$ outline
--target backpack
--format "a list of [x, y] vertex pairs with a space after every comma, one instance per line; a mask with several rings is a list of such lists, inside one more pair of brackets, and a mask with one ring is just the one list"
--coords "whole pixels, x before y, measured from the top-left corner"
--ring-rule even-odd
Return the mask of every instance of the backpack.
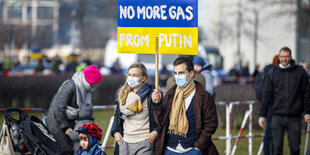
[[265, 80], [269, 72], [273, 72], [274, 68], [274, 66], [273, 65], [270, 65], [266, 66], [263, 70], [263, 71], [256, 75], [255, 89], [255, 93], [257, 100], [262, 101], [262, 97], [263, 93]]

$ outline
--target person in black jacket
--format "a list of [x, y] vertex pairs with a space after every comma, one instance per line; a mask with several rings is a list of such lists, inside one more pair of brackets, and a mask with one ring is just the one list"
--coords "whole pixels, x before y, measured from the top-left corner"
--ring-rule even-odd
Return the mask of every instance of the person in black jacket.
[[265, 127], [265, 119], [267, 111], [267, 107], [271, 104], [272, 108], [272, 117], [271, 126], [274, 150], [274, 155], [283, 154], [283, 139], [285, 130], [287, 131], [290, 150], [290, 155], [299, 155], [300, 151], [301, 133], [301, 114], [305, 111], [304, 119], [308, 124], [310, 121], [310, 86], [308, 78], [306, 73], [304, 69], [300, 66], [295, 64], [295, 62], [292, 58], [291, 54], [291, 50], [287, 47], [280, 48], [279, 57], [280, 63], [274, 68], [272, 72], [269, 72], [265, 81], [262, 102], [262, 107], [260, 111], [259, 125], [262, 127]]
[[[277, 66], [279, 61], [278, 54], [273, 58], [272, 64], [270, 64], [264, 67], [262, 71], [256, 77], [255, 89], [256, 93], [256, 97], [259, 102], [262, 103], [262, 96], [264, 88], [264, 84], [266, 77], [270, 71], [271, 73], [276, 66]], [[269, 104], [268, 107], [263, 107], [267, 109], [265, 120], [266, 120], [265, 125], [265, 129], [264, 142], [263, 140], [264, 146], [263, 144], [264, 155], [268, 155], [273, 154], [272, 135], [271, 127], [272, 114], [271, 109], [271, 104]], [[261, 107], [262, 109], [262, 106]]]
[[118, 93], [118, 102], [116, 110], [114, 116], [114, 120], [111, 132], [111, 136], [115, 138], [116, 143], [115, 150], [115, 154], [144, 154], [149, 155], [154, 154], [154, 146], [153, 144], [155, 141], [159, 132], [159, 128], [156, 124], [154, 120], [153, 107], [152, 108], [153, 103], [151, 97], [151, 93], [154, 88], [154, 86], [149, 85], [147, 82], [148, 76], [147, 71], [144, 65], [140, 63], [133, 63], [128, 69], [127, 74], [127, 78], [125, 83], [120, 89]]

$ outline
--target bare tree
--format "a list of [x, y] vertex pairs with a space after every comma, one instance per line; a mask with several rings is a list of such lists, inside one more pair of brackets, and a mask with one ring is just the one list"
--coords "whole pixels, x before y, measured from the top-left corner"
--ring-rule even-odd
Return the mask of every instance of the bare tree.
[[[19, 26], [13, 25], [2, 25], [4, 24], [0, 25], [0, 48], [2, 48], [3, 49], [5, 45], [10, 45], [13, 40], [16, 48], [20, 48], [25, 44], [29, 44], [31, 40], [31, 29], [29, 26], [23, 25], [17, 25]], [[11, 39], [15, 38], [14, 39], [14, 40]]]
[[269, 17], [275, 17], [288, 16], [286, 15], [292, 16], [296, 16], [297, 18], [297, 23], [296, 28], [297, 26], [296, 34], [297, 32], [297, 38], [296, 42], [297, 46], [297, 52], [301, 52], [302, 50], [300, 46], [301, 41], [300, 38], [302, 37], [306, 37], [307, 39], [307, 51], [304, 56], [299, 55], [299, 57], [297, 55], [297, 60], [300, 57], [306, 57], [306, 60], [309, 65], [310, 61], [310, 0], [271, 0], [267, 1], [266, 2], [266, 6], [280, 6], [286, 9], [277, 10]]
[[96, 0], [79, 0], [73, 4], [73, 9], [76, 13], [71, 20], [76, 20], [78, 23], [80, 31], [80, 47], [83, 48], [105, 47], [105, 43], [109, 38], [109, 33], [116, 25], [110, 23], [116, 23], [117, 19], [116, 20], [117, 12], [117, 1], [113, 0], [100, 0], [102, 1]]
[[[259, 19], [258, 21], [259, 12], [254, 8], [250, 6], [242, 4], [240, 0], [236, 1], [238, 2], [232, 4], [231, 2], [227, 3], [220, 4], [220, 15], [219, 19], [215, 19], [218, 20], [214, 22], [213, 28], [215, 28], [210, 31], [217, 37], [217, 41], [219, 45], [227, 43], [231, 44], [232, 42], [235, 43], [237, 48], [235, 52], [237, 62], [241, 68], [243, 58], [243, 53], [241, 49], [242, 42], [241, 37], [245, 37], [249, 39], [249, 40], [253, 40], [254, 52], [255, 54], [257, 51], [257, 42], [261, 40], [262, 37], [259, 36], [258, 31]], [[256, 63], [256, 56], [254, 59], [254, 63]], [[251, 16], [246, 14], [253, 14]]]

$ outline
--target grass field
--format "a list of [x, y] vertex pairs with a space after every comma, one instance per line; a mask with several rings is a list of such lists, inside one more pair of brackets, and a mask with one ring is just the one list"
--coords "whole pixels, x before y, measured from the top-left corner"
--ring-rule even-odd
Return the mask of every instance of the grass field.
[[[97, 123], [103, 130], [105, 135], [111, 116], [114, 114], [114, 110], [96, 110], [94, 114], [96, 124]], [[246, 139], [241, 139], [235, 154], [238, 155], [244, 155], [248, 154], [248, 140]], [[221, 155], [223, 155], [225, 150], [225, 146], [226, 144], [224, 140], [218, 140], [214, 142], [217, 148]], [[264, 138], [261, 137], [257, 138], [253, 138], [253, 154], [256, 154], [263, 139]], [[219, 128], [213, 137], [224, 136], [225, 136], [225, 129], [223, 129]], [[287, 136], [285, 137], [284, 150], [284, 154], [289, 154], [289, 150], [287, 142]], [[305, 143], [305, 134], [302, 135], [301, 148], [301, 153], [303, 154], [304, 147]], [[114, 138], [110, 136], [109, 137], [107, 145], [113, 145], [114, 143]], [[40, 118], [42, 117], [42, 113], [38, 113], [34, 112], [36, 113], [29, 113], [29, 115], [34, 115]], [[105, 149], [105, 151], [108, 155], [112, 155], [113, 153], [113, 149]], [[0, 122], [2, 125], [4, 118], [4, 116], [2, 112], [0, 114]], [[253, 134], [259, 134], [263, 132], [263, 130], [255, 130], [254, 129]], [[236, 135], [238, 134], [238, 130], [232, 130], [232, 135]], [[247, 134], [249, 132], [246, 130], [244, 130], [243, 135]], [[235, 140], [232, 140], [232, 144], [234, 144]]]

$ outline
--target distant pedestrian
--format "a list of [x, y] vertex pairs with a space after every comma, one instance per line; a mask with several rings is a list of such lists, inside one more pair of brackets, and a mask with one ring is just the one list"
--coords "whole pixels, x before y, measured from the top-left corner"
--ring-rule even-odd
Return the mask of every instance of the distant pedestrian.
[[260, 70], [260, 65], [256, 65], [255, 68], [254, 73], [253, 71], [252, 77], [255, 77], [259, 74]]
[[79, 65], [78, 63], [78, 59], [79, 59], [77, 54], [71, 53], [68, 57], [67, 55], [67, 60], [64, 71], [66, 72], [64, 73], [75, 73], [76, 71], [77, 66]]
[[13, 63], [10, 57], [9, 56], [5, 56], [2, 64], [2, 68], [4, 72], [4, 74], [5, 74], [11, 70], [13, 66]]
[[206, 60], [199, 56], [195, 56], [193, 60], [194, 67], [194, 71], [199, 73], [204, 76], [205, 81], [205, 85], [206, 91], [210, 93], [213, 96], [215, 94], [214, 92], [213, 77], [211, 73], [212, 69], [212, 65]]
[[111, 73], [114, 74], [122, 74], [122, 68], [118, 57], [113, 64], [111, 68]]
[[269, 104], [272, 106], [272, 118], [271, 122], [272, 138], [274, 149], [274, 155], [283, 154], [283, 141], [285, 130], [288, 134], [288, 141], [291, 155], [300, 155], [301, 129], [301, 116], [304, 111], [304, 120], [309, 123], [310, 121], [310, 87], [309, 80], [305, 71], [301, 66], [295, 64], [295, 62], [292, 58], [291, 50], [287, 47], [280, 48], [279, 57], [280, 63], [268, 74], [265, 82], [264, 87], [262, 102], [259, 121], [259, 125], [264, 128], [265, 126], [265, 119]]
[[238, 70], [237, 65], [235, 65], [229, 70], [228, 75], [231, 77], [239, 77], [240, 75], [239, 71]]
[[35, 69], [36, 72], [42, 74], [43, 70], [44, 72], [43, 60], [41, 59], [37, 59], [37, 65]]
[[170, 76], [171, 76], [169, 71], [168, 70], [166, 65], [163, 65], [163, 66], [159, 75], [159, 84], [161, 88], [166, 87], [166, 83]]
[[63, 63], [59, 56], [60, 55], [56, 55], [52, 60], [52, 71], [57, 74], [61, 73], [60, 72], [60, 65]]
[[241, 76], [246, 77], [250, 77], [249, 68], [249, 62], [244, 63], [246, 64], [241, 68]]
[[76, 120], [87, 119], [85, 118], [81, 118], [79, 111], [87, 107], [92, 107], [92, 93], [102, 79], [102, 76], [96, 66], [92, 65], [85, 68], [82, 72], [78, 72], [73, 75], [71, 79], [65, 81], [54, 96], [52, 101], [48, 110], [47, 119], [47, 126], [50, 131], [57, 141], [59, 145], [64, 151], [73, 152], [73, 142], [68, 135], [70, 131], [73, 131]]
[[[277, 54], [276, 56], [274, 56], [272, 63], [266, 66], [255, 78], [256, 78], [255, 87], [255, 91], [257, 100], [262, 104], [262, 98], [262, 93], [263, 95], [265, 81], [269, 73], [269, 72], [273, 72], [274, 68], [278, 65], [278, 61], [279, 59]], [[269, 155], [273, 154], [272, 135], [271, 126], [272, 112], [272, 104], [269, 104], [268, 107], [265, 107], [267, 109], [266, 118], [265, 116], [266, 121], [265, 130], [264, 143], [263, 147], [264, 151], [264, 155]], [[261, 106], [262, 109], [263, 107], [262, 105]]]
[[93, 64], [88, 55], [87, 55], [85, 56], [84, 57], [82, 61], [82, 63], [85, 63], [87, 67], [88, 66]]

